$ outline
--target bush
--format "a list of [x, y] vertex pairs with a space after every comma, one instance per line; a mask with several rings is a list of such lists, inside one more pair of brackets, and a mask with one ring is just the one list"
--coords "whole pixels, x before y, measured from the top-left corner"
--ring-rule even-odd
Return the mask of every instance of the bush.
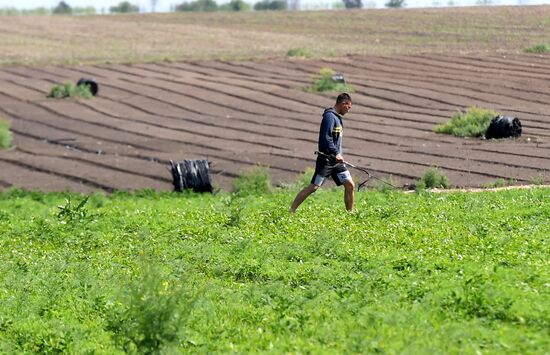
[[545, 179], [543, 175], [541, 174], [538, 175], [534, 177], [530, 180], [530, 183], [534, 185], [544, 185], [545, 183]]
[[198, 0], [189, 3], [185, 2], [175, 7], [175, 11], [180, 12], [209, 12], [216, 11], [218, 8], [217, 3], [213, 0]]
[[293, 48], [288, 50], [287, 55], [289, 57], [295, 57], [306, 58], [311, 56], [311, 54], [308, 49], [302, 48]]
[[524, 49], [524, 52], [529, 53], [549, 53], [550, 51], [550, 46], [547, 44], [540, 44]]
[[267, 170], [268, 169], [258, 166], [254, 168], [241, 174], [238, 178], [234, 180], [233, 185], [233, 189], [235, 194], [239, 196], [258, 195], [266, 194], [271, 192], [272, 188], [271, 179]]
[[458, 112], [454, 114], [450, 121], [444, 124], [438, 125], [433, 129], [437, 133], [448, 134], [461, 137], [480, 137], [484, 135], [492, 120], [497, 114], [495, 111], [474, 107], [470, 107], [466, 113]]
[[258, 11], [267, 10], [286, 10], [287, 8], [287, 3], [286, 1], [278, 0], [263, 0], [259, 2], [257, 2], [254, 6], [254, 10]]
[[65, 83], [60, 85], [54, 85], [47, 96], [53, 98], [90, 98], [93, 96], [89, 85], [76, 85], [70, 82]]
[[416, 191], [421, 190], [433, 188], [450, 188], [450, 183], [447, 177], [436, 168], [432, 167], [427, 169], [422, 177], [419, 181], [416, 186]]
[[405, 6], [405, 1], [403, 0], [389, 0], [385, 5], [386, 7], [391, 8], [400, 8]]
[[112, 13], [134, 13], [139, 12], [139, 6], [132, 4], [128, 1], [123, 1], [116, 6], [112, 6], [109, 11]]
[[234, 12], [243, 11], [247, 11], [251, 10], [251, 6], [242, 0], [231, 0], [230, 2], [219, 7], [220, 11], [236, 11]]
[[362, 0], [343, 0], [344, 5], [346, 9], [362, 8]]
[[353, 92], [353, 88], [345, 83], [341, 82], [335, 81], [333, 77], [336, 73], [330, 68], [322, 68], [319, 73], [319, 78], [315, 81], [313, 86], [307, 87], [306, 86], [305, 91], [314, 92], [336, 91], [345, 92]]
[[0, 149], [8, 149], [11, 147], [12, 141], [12, 134], [9, 128], [10, 128], [9, 122], [0, 118]]
[[55, 14], [70, 14], [72, 13], [72, 9], [68, 4], [63, 1], [62, 1], [53, 9], [52, 13]]

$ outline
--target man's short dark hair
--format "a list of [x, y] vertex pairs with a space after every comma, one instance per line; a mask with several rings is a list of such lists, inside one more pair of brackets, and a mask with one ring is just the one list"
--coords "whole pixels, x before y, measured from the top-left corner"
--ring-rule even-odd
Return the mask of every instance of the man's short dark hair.
[[351, 97], [348, 93], [342, 93], [337, 97], [336, 102], [336, 104], [341, 104], [339, 103], [345, 102], [347, 101], [352, 102]]

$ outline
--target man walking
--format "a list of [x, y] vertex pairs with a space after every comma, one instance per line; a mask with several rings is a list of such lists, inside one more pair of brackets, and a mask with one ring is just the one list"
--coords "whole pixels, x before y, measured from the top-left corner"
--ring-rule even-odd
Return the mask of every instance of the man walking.
[[335, 107], [328, 108], [324, 111], [319, 133], [318, 150], [321, 154], [317, 156], [315, 171], [310, 184], [300, 191], [295, 198], [290, 208], [290, 212], [294, 212], [306, 198], [317, 190], [323, 183], [326, 178], [330, 176], [338, 186], [344, 185], [344, 198], [345, 206], [348, 211], [352, 211], [354, 206], [354, 183], [351, 176], [344, 163], [344, 159], [342, 155], [342, 140], [343, 126], [342, 117], [352, 108], [352, 103], [350, 95], [345, 92], [337, 96]]

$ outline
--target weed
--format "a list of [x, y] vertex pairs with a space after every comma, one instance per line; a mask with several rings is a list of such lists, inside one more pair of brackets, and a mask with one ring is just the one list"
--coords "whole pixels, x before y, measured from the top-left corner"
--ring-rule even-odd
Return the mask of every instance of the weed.
[[319, 73], [319, 77], [315, 81], [313, 85], [305, 88], [306, 91], [311, 92], [325, 92], [329, 91], [334, 92], [334, 91], [345, 92], [353, 92], [353, 88], [349, 85], [344, 82], [339, 81], [335, 79], [336, 72], [330, 68], [322, 68]]
[[[193, 303], [183, 289], [167, 279], [157, 268], [148, 263], [143, 265], [144, 271], [141, 276], [124, 287], [118, 301], [119, 307], [112, 310], [109, 321], [109, 327], [114, 331], [116, 340], [124, 349], [128, 353], [134, 353], [155, 354], [169, 347], [177, 341], [178, 335], [184, 331], [183, 326], [188, 316]], [[179, 309], [179, 305], [185, 303], [182, 315]]]
[[417, 184], [416, 187], [417, 190], [421, 190], [433, 188], [450, 188], [450, 183], [447, 177], [435, 167], [430, 167], [432, 168], [427, 169]]
[[311, 54], [309, 50], [308, 49], [299, 47], [300, 48], [293, 48], [288, 50], [287, 55], [289, 57], [307, 58], [311, 57]]
[[541, 174], [539, 174], [531, 179], [531, 184], [536, 185], [544, 185], [545, 183], [545, 177]]
[[233, 185], [233, 190], [235, 194], [239, 196], [256, 195], [260, 195], [270, 193], [272, 190], [271, 179], [268, 170], [263, 167], [257, 166], [253, 168], [240, 174], [240, 176], [234, 180]]
[[470, 107], [466, 113], [458, 112], [454, 114], [450, 121], [444, 124], [438, 125], [433, 129], [437, 133], [448, 134], [461, 137], [480, 137], [484, 135], [491, 121], [497, 114], [496, 112], [478, 107]]
[[550, 51], [550, 46], [547, 44], [539, 44], [531, 47], [527, 48], [524, 49], [524, 52], [529, 53], [549, 53]]
[[64, 84], [58, 85], [54, 85], [47, 96], [53, 98], [90, 98], [93, 96], [89, 85], [76, 85], [71, 82], [65, 82]]
[[59, 211], [57, 214], [57, 218], [64, 223], [70, 225], [76, 223], [81, 223], [90, 221], [94, 216], [88, 214], [88, 212], [85, 206], [88, 201], [89, 196], [85, 197], [79, 204], [75, 206], [72, 203], [70, 195], [66, 200], [66, 204], [58, 206]]
[[5, 120], [0, 118], [0, 149], [8, 149], [11, 147], [12, 143], [12, 134], [10, 130], [10, 126], [9, 122]]

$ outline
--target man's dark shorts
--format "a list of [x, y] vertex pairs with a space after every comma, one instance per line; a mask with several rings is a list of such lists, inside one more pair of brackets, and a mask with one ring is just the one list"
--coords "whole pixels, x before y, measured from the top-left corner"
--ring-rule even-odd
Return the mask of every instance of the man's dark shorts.
[[341, 163], [337, 163], [334, 161], [318, 155], [316, 162], [316, 166], [314, 174], [312, 178], [311, 183], [317, 186], [321, 186], [326, 178], [330, 176], [338, 186], [342, 185], [344, 181], [348, 180], [350, 181], [352, 180], [351, 175], [345, 165]]

